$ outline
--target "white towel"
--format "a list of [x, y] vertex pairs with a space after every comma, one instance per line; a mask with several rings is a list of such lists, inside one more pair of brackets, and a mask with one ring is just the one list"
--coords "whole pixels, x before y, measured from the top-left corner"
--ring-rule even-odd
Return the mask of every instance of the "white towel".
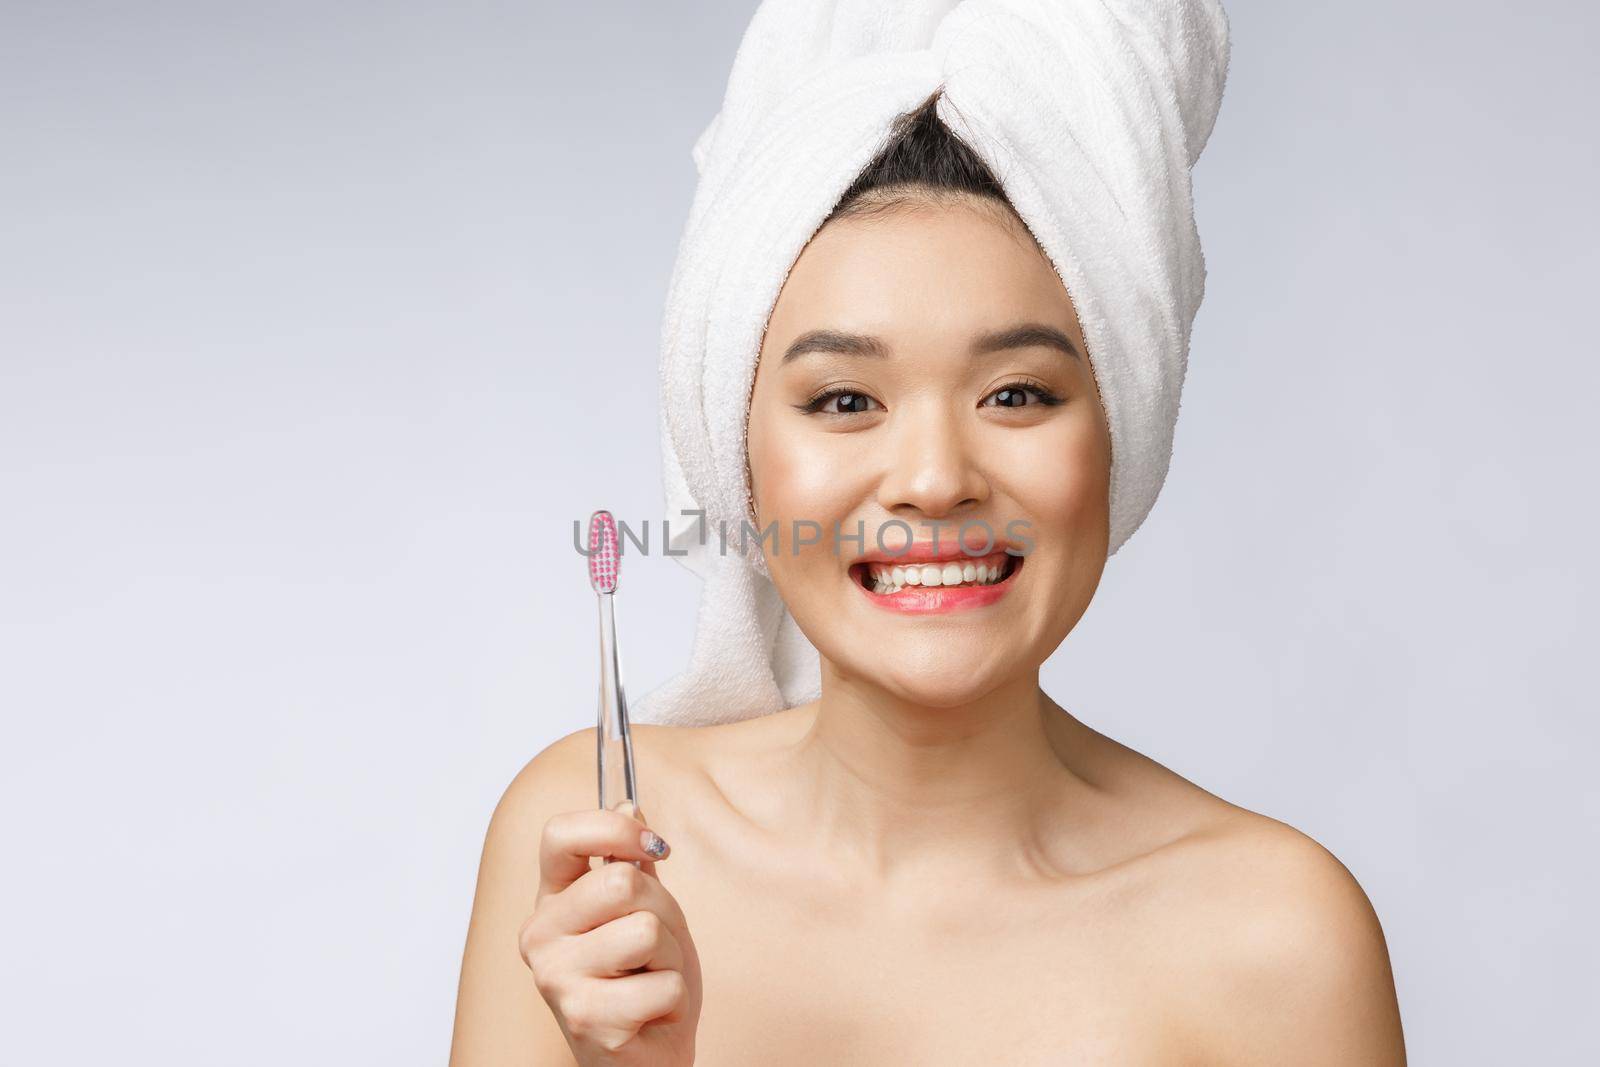
[[[757, 9], [737, 51], [722, 107], [692, 147], [699, 180], [669, 287], [660, 360], [666, 517], [672, 521], [672, 547], [703, 582], [690, 669], [633, 703], [634, 721], [691, 725], [736, 721], [807, 702], [820, 692], [819, 656], [778, 597], [754, 539], [741, 554], [737, 531], [748, 518], [745, 437], [748, 402], [766, 323], [790, 268], [857, 174], [883, 147], [892, 122], [942, 87], [937, 114], [989, 167], [1055, 267], [1075, 305], [1107, 415], [1112, 443], [1109, 552], [1114, 554], [1148, 515], [1168, 471], [1192, 323], [1204, 291], [1205, 269], [1193, 213], [1190, 170], [1210, 136], [1221, 101], [1230, 51], [1227, 17], [1217, 0], [767, 0]], [[718, 531], [726, 525], [731, 544], [723, 552]], [[679, 516], [703, 508], [704, 519]]]

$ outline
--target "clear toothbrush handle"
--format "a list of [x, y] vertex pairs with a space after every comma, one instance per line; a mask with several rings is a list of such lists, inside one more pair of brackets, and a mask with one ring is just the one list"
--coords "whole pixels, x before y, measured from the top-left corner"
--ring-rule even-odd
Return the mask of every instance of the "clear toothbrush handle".
[[[600, 808], [610, 810], [626, 799], [638, 809], [633, 757], [616, 635], [614, 593], [599, 593], [601, 663], [597, 733]], [[613, 857], [605, 857], [604, 863], [614, 862]], [[630, 860], [637, 868], [640, 862]]]

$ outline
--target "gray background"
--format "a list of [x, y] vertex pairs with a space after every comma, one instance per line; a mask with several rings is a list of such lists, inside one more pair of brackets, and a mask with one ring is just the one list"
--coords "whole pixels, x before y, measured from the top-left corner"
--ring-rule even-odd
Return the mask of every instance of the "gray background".
[[[0, 584], [6, 876], [2, 1059], [19, 1063], [442, 1063], [482, 834], [500, 790], [541, 746], [594, 720], [594, 605], [569, 525], [599, 505], [629, 517], [660, 516], [655, 361], [663, 296], [694, 182], [688, 146], [714, 112], [752, 4], [12, 3], [0, 7], [0, 96], [6, 148], [0, 187]], [[1047, 690], [1086, 720], [1226, 798], [1298, 826], [1335, 851], [1370, 893], [1389, 938], [1414, 1063], [1596, 1063], [1600, 1047], [1583, 1018], [1596, 1004], [1594, 688], [1584, 655], [1596, 642], [1591, 407], [1600, 379], [1594, 336], [1597, 10], [1588, 4], [1230, 2], [1235, 54], [1222, 115], [1195, 179], [1209, 272], [1170, 480], [1149, 521], [1114, 560], [1092, 609], [1046, 669]], [[682, 667], [690, 647], [696, 580], [659, 555], [627, 568], [622, 619], [627, 682], [639, 694]]]

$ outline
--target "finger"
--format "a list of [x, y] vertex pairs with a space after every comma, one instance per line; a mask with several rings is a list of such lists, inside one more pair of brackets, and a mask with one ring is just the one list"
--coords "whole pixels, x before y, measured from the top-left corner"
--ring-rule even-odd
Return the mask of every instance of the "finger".
[[658, 970], [608, 979], [587, 979], [576, 984], [564, 999], [560, 1010], [568, 1028], [576, 1037], [603, 1039], [614, 1036], [624, 1039], [631, 1036], [647, 1023], [660, 1019], [668, 1021], [687, 1004], [688, 986], [683, 974], [674, 970]]
[[563, 973], [585, 977], [610, 978], [646, 970], [685, 970], [685, 954], [670, 927], [654, 911], [640, 910], [613, 920], [577, 937], [562, 939], [553, 953], [559, 958]]
[[658, 879], [625, 863], [615, 863], [595, 869], [564, 890], [541, 902], [541, 925], [547, 936], [578, 936], [623, 916], [641, 910], [654, 912], [680, 940], [688, 940], [686, 919], [677, 901]]
[[546, 821], [540, 840], [540, 894], [560, 892], [590, 871], [590, 858], [611, 856], [623, 859], [652, 860], [656, 858], [645, 851], [642, 835], [644, 828], [640, 822], [624, 812], [594, 809], [557, 814]]
[[[634, 861], [638, 869], [657, 877], [656, 860], [665, 858], [671, 849], [665, 841], [649, 827], [647, 817], [635, 801], [623, 800], [614, 805], [614, 809], [631, 814], [641, 825], [641, 843], [646, 855], [643, 859]], [[649, 830], [648, 836], [643, 835], [645, 830]]]
[[606, 977], [649, 969], [686, 970], [699, 964], [682, 910], [660, 881], [627, 864], [614, 864], [590, 872], [567, 889], [546, 898], [517, 934], [520, 954], [548, 999], [550, 987], [570, 987], [573, 978]]

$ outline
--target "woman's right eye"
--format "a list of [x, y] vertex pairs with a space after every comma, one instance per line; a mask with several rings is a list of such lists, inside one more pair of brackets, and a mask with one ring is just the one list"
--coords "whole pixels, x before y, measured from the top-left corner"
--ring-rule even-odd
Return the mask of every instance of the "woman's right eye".
[[[863, 413], [870, 410], [867, 405], [878, 403], [864, 393], [846, 388], [836, 388], [825, 391], [814, 396], [804, 404], [799, 406], [803, 412], [830, 415], [847, 415]], [[838, 400], [838, 410], [828, 410], [829, 406], [834, 400]]]

